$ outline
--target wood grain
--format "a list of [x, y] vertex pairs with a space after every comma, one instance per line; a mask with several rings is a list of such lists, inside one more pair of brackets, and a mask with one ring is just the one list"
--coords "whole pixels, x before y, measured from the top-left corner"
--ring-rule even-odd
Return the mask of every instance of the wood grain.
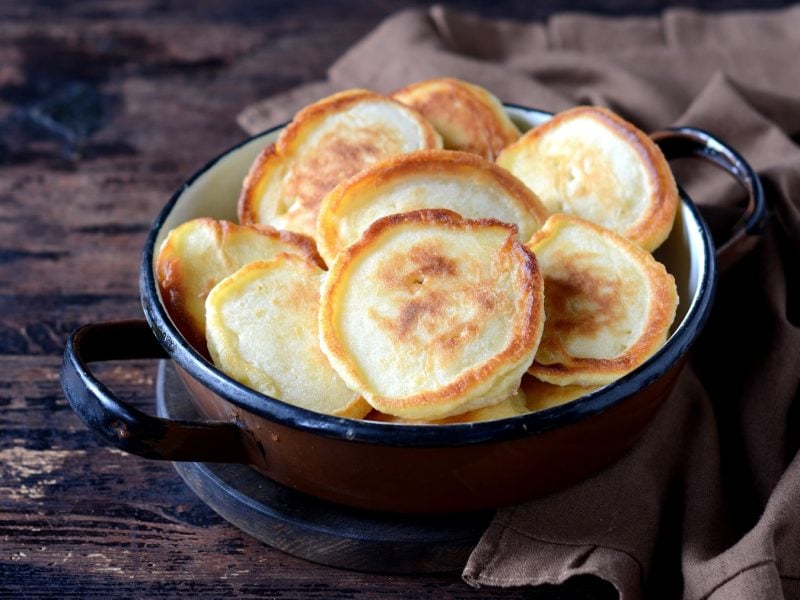
[[[59, 372], [66, 335], [81, 323], [141, 317], [138, 283], [140, 253], [152, 221], [179, 183], [209, 159], [244, 137], [234, 122], [236, 114], [250, 102], [324, 76], [326, 66], [392, 11], [424, 3], [353, 1], [345, 12], [337, 3], [197, 2], [184, 11], [169, 3], [122, 0], [58, 3], [44, 1], [0, 4], [0, 565], [0, 597], [46, 598], [127, 597], [413, 598], [532, 597], [529, 591], [490, 592], [468, 588], [457, 575], [417, 577], [358, 573], [316, 565], [265, 546], [222, 520], [190, 492], [170, 464], [140, 459], [102, 445], [71, 411], [60, 389]], [[100, 366], [104, 379], [123, 398], [152, 413], [156, 362], [134, 361]], [[453, 4], [492, 16], [540, 19], [560, 9], [592, 8], [590, 2], [486, 3], [472, 1]], [[613, 591], [592, 581], [576, 581], [565, 589], [538, 589], [536, 598], [613, 598]], [[654, 12], [666, 6], [661, 0], [604, 2], [603, 13]], [[715, 8], [766, 4], [722, 1], [687, 4]]]

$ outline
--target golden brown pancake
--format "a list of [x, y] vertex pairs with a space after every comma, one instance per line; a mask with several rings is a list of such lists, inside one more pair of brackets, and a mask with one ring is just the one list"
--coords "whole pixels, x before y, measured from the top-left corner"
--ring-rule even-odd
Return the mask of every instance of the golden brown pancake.
[[323, 270], [296, 255], [281, 253], [271, 260], [250, 263], [223, 280], [212, 289], [206, 301], [208, 347], [214, 363], [229, 376], [260, 392], [294, 405], [326, 414], [362, 418], [371, 408], [337, 376], [320, 350], [317, 321], [320, 283], [325, 274]]
[[550, 217], [527, 245], [536, 255], [545, 278], [545, 310], [547, 318], [540, 346], [529, 372], [541, 380], [560, 385], [603, 385], [611, 382], [639, 366], [663, 344], [674, 319], [678, 300], [674, 278], [646, 251], [624, 238], [598, 225], [571, 215], [558, 214]]
[[516, 240], [516, 227], [490, 219], [468, 220], [449, 210], [435, 208], [386, 216], [373, 223], [357, 242], [338, 254], [323, 285], [320, 316], [321, 347], [342, 379], [380, 412], [411, 419], [437, 419], [497, 403], [514, 393], [538, 346], [543, 322], [542, 279], [534, 255]]
[[366, 167], [391, 156], [416, 150], [441, 147], [441, 139], [430, 124], [419, 113], [392, 99], [370, 91], [357, 89], [342, 92], [323, 99], [301, 110], [282, 132], [276, 142], [263, 150], [253, 163], [245, 180], [238, 207], [238, 216], [241, 223], [267, 223], [279, 229], [299, 232], [314, 237], [318, 208], [323, 196], [338, 183]]
[[665, 240], [672, 228], [679, 200], [676, 185], [667, 161], [655, 143], [636, 127], [608, 110], [597, 107], [578, 107], [557, 114], [550, 120], [529, 131], [500, 154], [496, 162], [518, 177], [536, 193], [550, 212], [574, 214], [612, 230], [627, 238], [649, 251], [653, 251]]
[[534, 412], [562, 405], [585, 396], [603, 386], [556, 385], [544, 382], [528, 374], [523, 377], [521, 384], [521, 389], [524, 394], [526, 412]]
[[162, 301], [170, 317], [189, 344], [202, 353], [206, 355], [205, 324], [205, 299], [211, 289], [221, 280], [249, 262], [271, 258], [281, 251], [295, 253], [321, 266], [325, 265], [317, 252], [313, 240], [303, 235], [280, 231], [265, 225], [242, 226], [224, 220], [220, 221], [209, 218], [197, 218], [182, 224], [171, 231], [160, 248], [156, 260], [155, 269]]
[[405, 424], [420, 424], [441, 425], [480, 422], [513, 417], [550, 408], [571, 402], [597, 390], [600, 386], [555, 385], [541, 381], [526, 373], [522, 379], [520, 388], [510, 397], [496, 404], [437, 420], [416, 419], [405, 419], [373, 410], [363, 419], [383, 422]]
[[382, 413], [373, 409], [364, 419], [373, 421], [404, 424], [416, 424], [445, 425], [450, 424], [473, 423], [508, 418], [524, 414], [528, 411], [525, 393], [521, 387], [510, 397], [496, 404], [454, 415], [441, 419], [417, 419], [406, 419]]
[[506, 170], [474, 154], [443, 150], [424, 150], [394, 157], [378, 163], [341, 183], [326, 195], [320, 207], [316, 238], [320, 252], [328, 263], [333, 262], [337, 253], [357, 240], [365, 229], [378, 218], [396, 213], [428, 208], [444, 208], [452, 210], [467, 218], [487, 217], [514, 224], [518, 227], [519, 240], [526, 243], [549, 215], [533, 192]]
[[489, 160], [494, 160], [503, 148], [520, 138], [520, 132], [508, 116], [499, 100], [483, 87], [453, 78], [437, 78], [411, 84], [393, 93], [393, 98], [417, 110], [430, 121], [442, 137], [445, 149], [460, 150], [477, 154]]

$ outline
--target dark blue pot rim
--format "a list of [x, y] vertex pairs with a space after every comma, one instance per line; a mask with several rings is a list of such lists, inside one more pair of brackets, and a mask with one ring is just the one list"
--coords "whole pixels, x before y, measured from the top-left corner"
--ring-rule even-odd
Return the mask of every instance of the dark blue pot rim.
[[[663, 346], [642, 365], [622, 378], [579, 399], [559, 406], [504, 419], [474, 423], [442, 425], [420, 425], [383, 423], [330, 416], [294, 406], [255, 391], [228, 377], [189, 345], [171, 321], [159, 298], [153, 266], [156, 239], [168, 216], [182, 194], [198, 178], [234, 151], [250, 142], [283, 128], [285, 123], [243, 140], [208, 162], [179, 187], [164, 207], [153, 224], [144, 249], [140, 271], [140, 292], [145, 316], [156, 338], [175, 362], [190, 375], [226, 401], [253, 414], [288, 427], [331, 438], [383, 446], [426, 447], [462, 446], [507, 441], [539, 434], [578, 422], [600, 413], [640, 391], [661, 377], [685, 355], [705, 325], [712, 307], [717, 278], [715, 248], [707, 225], [695, 205], [683, 190], [679, 190], [683, 202], [691, 214], [703, 242], [704, 278], [699, 281], [695, 298], [683, 320]], [[547, 117], [552, 113], [512, 104], [505, 104], [511, 108]]]

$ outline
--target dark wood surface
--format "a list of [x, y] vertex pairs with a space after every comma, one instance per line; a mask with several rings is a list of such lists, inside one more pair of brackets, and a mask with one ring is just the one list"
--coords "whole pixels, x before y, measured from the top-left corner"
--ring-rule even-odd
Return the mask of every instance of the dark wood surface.
[[[325, 67], [393, 10], [423, 3], [358, 1], [348, 3], [242, 2], [116, 2], [0, 2], [0, 559], [0, 597], [139, 597], [409, 598], [530, 597], [526, 592], [494, 593], [468, 588], [457, 575], [407, 576], [357, 573], [314, 564], [266, 546], [224, 521], [194, 495], [170, 464], [136, 458], [103, 445], [74, 416], [62, 393], [58, 375], [66, 336], [83, 323], [139, 317], [138, 264], [145, 237], [156, 214], [179, 183], [210, 158], [243, 138], [234, 116], [250, 102], [324, 76]], [[136, 361], [101, 366], [103, 377], [121, 397], [153, 413], [156, 361]], [[592, 7], [590, 2], [498, 3], [463, 2], [455, 4], [494, 16], [540, 19], [557, 10]], [[615, 0], [597, 9], [604, 13], [653, 12], [664, 8], [665, 2]], [[577, 584], [569, 597], [597, 597]], [[706, 2], [711, 10], [749, 3]]]

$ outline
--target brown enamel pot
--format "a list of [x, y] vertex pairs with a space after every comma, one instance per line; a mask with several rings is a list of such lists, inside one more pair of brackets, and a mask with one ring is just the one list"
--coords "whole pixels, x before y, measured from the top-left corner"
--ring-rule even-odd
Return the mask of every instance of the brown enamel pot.
[[[691, 128], [670, 129], [651, 134], [668, 158], [698, 157], [718, 165], [742, 183], [750, 198], [746, 213], [727, 242], [716, 249], [703, 219], [684, 192], [673, 233], [655, 254], [675, 277], [681, 301], [673, 331], [664, 346], [642, 366], [618, 381], [568, 404], [511, 418], [470, 424], [434, 425], [403, 425], [354, 420], [313, 413], [258, 393], [229, 378], [188, 345], [169, 318], [160, 299], [153, 268], [154, 255], [169, 230], [198, 215], [235, 220], [235, 206], [243, 177], [255, 155], [278, 135], [280, 127], [246, 140], [203, 167], [174, 194], [155, 222], [144, 250], [141, 272], [141, 293], [146, 320], [86, 325], [73, 333], [65, 351], [62, 383], [71, 405], [89, 427], [116, 447], [144, 457], [177, 461], [248, 463], [269, 478], [313, 496], [356, 507], [398, 512], [427, 513], [481, 509], [517, 503], [570, 485], [608, 466], [636, 441], [669, 395], [689, 351], [711, 311], [718, 262], [730, 262], [749, 248], [762, 230], [765, 216], [763, 192], [756, 174], [735, 151], [703, 131]], [[92, 361], [170, 357], [197, 408], [207, 420], [193, 422], [159, 418], [142, 413], [115, 397], [88, 368]], [[525, 129], [550, 117], [549, 113], [510, 105], [507, 112]]]

